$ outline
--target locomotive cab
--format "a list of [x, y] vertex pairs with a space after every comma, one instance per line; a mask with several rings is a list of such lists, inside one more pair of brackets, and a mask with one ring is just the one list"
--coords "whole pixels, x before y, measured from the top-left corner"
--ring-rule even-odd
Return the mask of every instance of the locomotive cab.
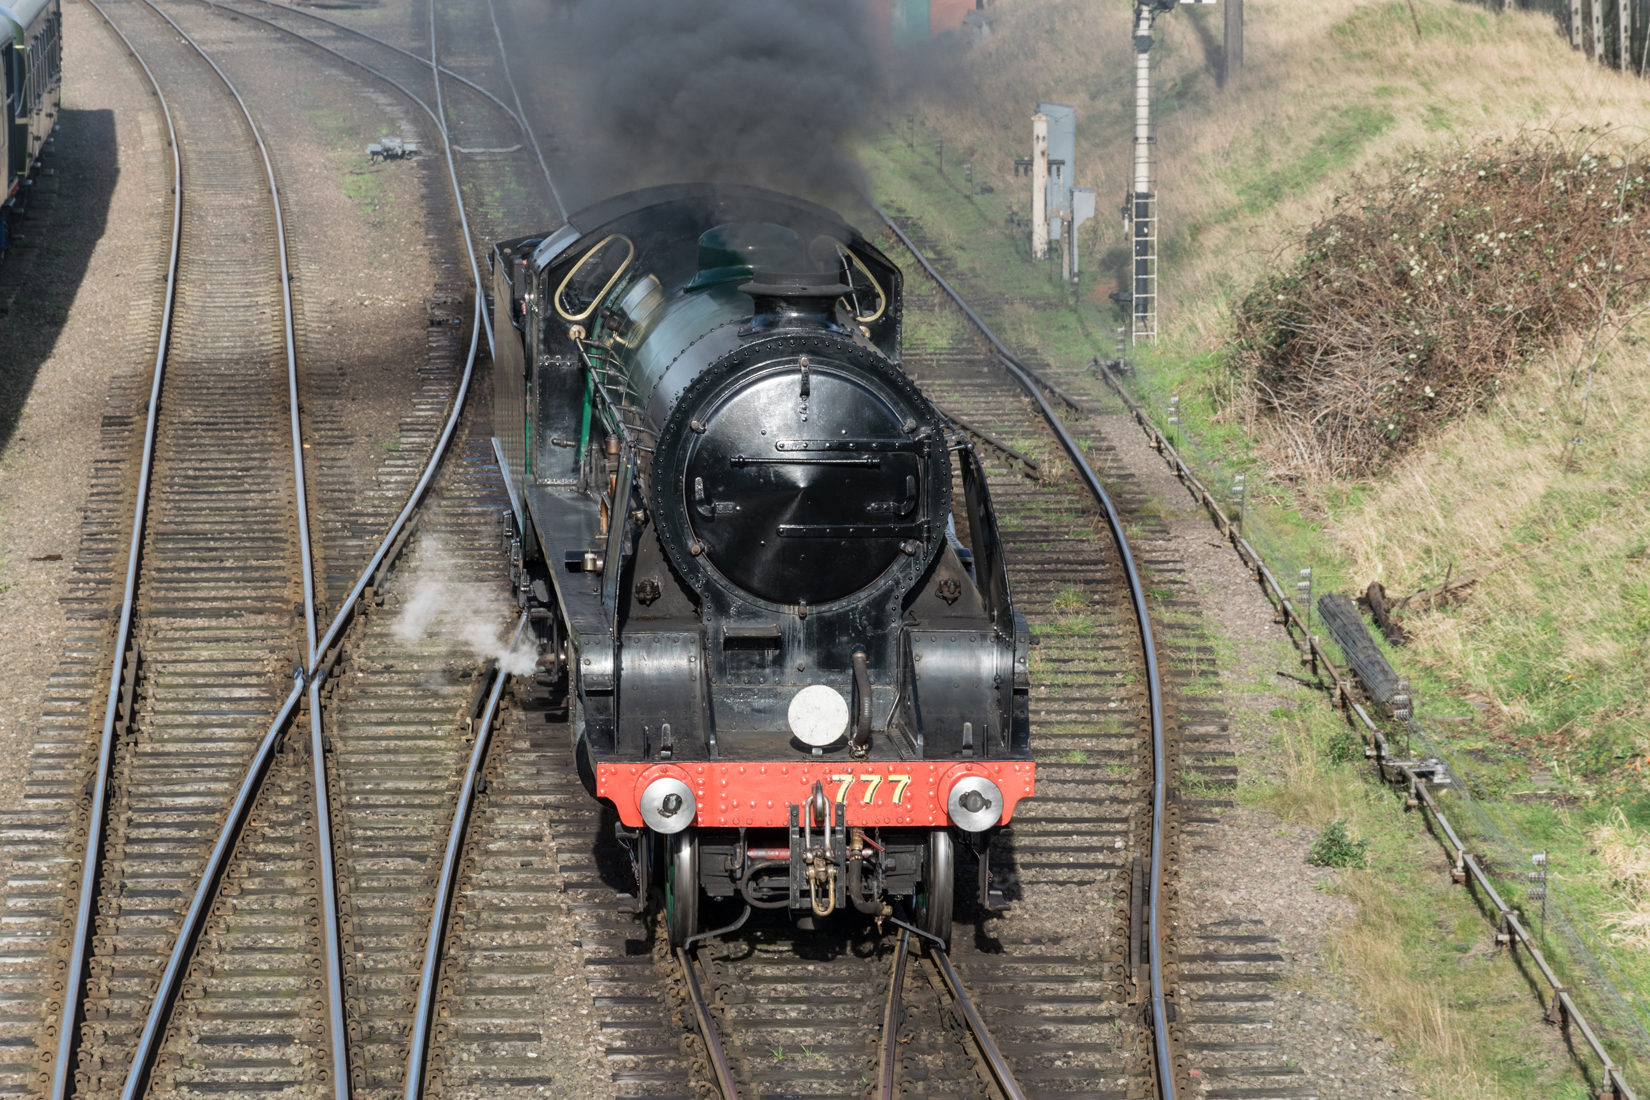
[[570, 722], [586, 787], [614, 806], [636, 867], [638, 909], [659, 894], [676, 943], [697, 934], [702, 896], [815, 920], [849, 907], [880, 916], [907, 900], [926, 932], [949, 935], [955, 839], [979, 855], [981, 902], [997, 906], [986, 855], [991, 835], [1035, 789], [1026, 704], [1027, 628], [1014, 610], [984, 474], [970, 446], [900, 368], [901, 272], [830, 210], [754, 188], [706, 185], [651, 189], [599, 203], [550, 236], [501, 243], [493, 251], [496, 309], [495, 449], [511, 490], [513, 579], [539, 633], [545, 680], [566, 674]]

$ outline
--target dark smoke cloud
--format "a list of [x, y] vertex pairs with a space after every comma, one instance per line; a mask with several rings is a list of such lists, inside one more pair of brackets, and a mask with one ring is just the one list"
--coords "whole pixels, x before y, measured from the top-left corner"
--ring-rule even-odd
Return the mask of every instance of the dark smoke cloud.
[[576, 146], [582, 192], [593, 198], [645, 185], [668, 182], [742, 182], [777, 188], [828, 202], [844, 198], [858, 190], [861, 174], [844, 147], [845, 140], [868, 124], [878, 93], [879, 69], [870, 13], [860, 0], [586, 0], [573, 9], [557, 52], [577, 76]]

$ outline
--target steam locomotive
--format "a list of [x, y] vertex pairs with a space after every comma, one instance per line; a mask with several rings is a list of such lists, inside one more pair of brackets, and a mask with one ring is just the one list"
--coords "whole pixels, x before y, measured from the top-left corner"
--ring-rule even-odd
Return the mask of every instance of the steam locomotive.
[[1014, 608], [984, 471], [970, 446], [901, 370], [902, 272], [831, 210], [783, 194], [744, 186], [692, 185], [640, 190], [596, 204], [550, 235], [506, 241], [493, 247], [496, 454], [511, 491], [509, 538], [514, 587], [538, 634], [541, 682], [564, 687], [580, 775], [591, 794], [611, 804], [636, 877], [635, 910], [660, 898], [673, 944], [699, 937], [704, 898], [787, 912], [805, 928], [841, 909], [894, 917], [896, 905], [930, 935], [950, 936], [957, 846], [974, 853], [982, 905], [1002, 906], [989, 866], [989, 839], [1035, 789], [1027, 709], [1027, 625]]

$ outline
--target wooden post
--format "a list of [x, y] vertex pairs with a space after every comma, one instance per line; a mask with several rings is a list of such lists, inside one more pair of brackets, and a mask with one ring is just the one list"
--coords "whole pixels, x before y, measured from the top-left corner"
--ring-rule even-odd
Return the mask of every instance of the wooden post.
[[1241, 72], [1243, 57], [1243, 0], [1225, 0], [1224, 14], [1224, 26], [1223, 77], [1225, 85], [1230, 86], [1236, 82]]

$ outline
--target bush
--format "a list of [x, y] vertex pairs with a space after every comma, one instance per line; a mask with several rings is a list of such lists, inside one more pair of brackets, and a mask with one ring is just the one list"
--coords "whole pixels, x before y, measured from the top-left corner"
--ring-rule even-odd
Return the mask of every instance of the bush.
[[1633, 301], [1650, 272], [1650, 197], [1642, 174], [1626, 160], [1580, 146], [1528, 139], [1459, 152], [1448, 164], [1417, 158], [1380, 185], [1357, 180], [1354, 195], [1336, 197], [1337, 212], [1308, 231], [1298, 264], [1261, 282], [1237, 308], [1235, 367], [1249, 387], [1258, 412], [1278, 429], [1278, 462], [1290, 472], [1312, 476], [1362, 476], [1382, 469], [1442, 422], [1479, 406], [1518, 362], [1574, 333], [1592, 330], [1614, 310]]
[[1344, 727], [1336, 730], [1331, 736], [1327, 746], [1327, 754], [1331, 763], [1338, 764], [1353, 762], [1362, 762], [1365, 758], [1365, 745], [1362, 739], [1354, 730]]
[[1365, 864], [1368, 839], [1353, 840], [1348, 833], [1346, 820], [1340, 818], [1324, 828], [1308, 854], [1307, 861], [1314, 866], [1341, 868], [1362, 868]]

